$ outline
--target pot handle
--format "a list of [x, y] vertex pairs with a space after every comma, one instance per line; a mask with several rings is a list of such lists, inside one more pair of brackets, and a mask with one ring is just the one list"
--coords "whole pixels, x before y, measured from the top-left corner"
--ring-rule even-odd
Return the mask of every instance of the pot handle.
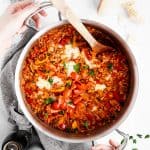
[[129, 136], [129, 135], [123, 132], [118, 129], [114, 130], [123, 137], [122, 143], [115, 149], [118, 150], [124, 150], [128, 142]]
[[[37, 32], [40, 30], [33, 25], [32, 26], [30, 22], [32, 17], [43, 9], [46, 8], [51, 7], [54, 5], [50, 2], [43, 2], [41, 3], [40, 4], [40, 5], [38, 9], [34, 12], [28, 16], [24, 22], [24, 25], [28, 26], [27, 27], [32, 29]], [[58, 12], [58, 16], [59, 20], [62, 20], [60, 12]]]
[[[121, 141], [123, 141], [119, 146], [114, 149], [116, 150], [124, 150], [128, 142], [129, 136], [129, 135], [123, 132], [118, 129], [114, 130], [123, 137], [123, 140]], [[92, 146], [96, 145], [95, 144], [93, 140], [92, 142]]]

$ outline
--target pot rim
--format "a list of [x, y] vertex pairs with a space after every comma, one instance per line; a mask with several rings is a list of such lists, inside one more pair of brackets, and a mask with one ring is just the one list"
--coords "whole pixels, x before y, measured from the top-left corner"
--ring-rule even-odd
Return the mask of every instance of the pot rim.
[[63, 137], [56, 135], [52, 133], [40, 124], [31, 114], [27, 108], [22, 96], [21, 92], [20, 83], [20, 71], [25, 58], [28, 51], [31, 46], [37, 39], [48, 31], [59, 26], [69, 23], [66, 20], [51, 24], [40, 31], [33, 36], [24, 48], [18, 60], [15, 73], [15, 89], [18, 102], [21, 109], [27, 118], [32, 124], [34, 127], [49, 137], [51, 137], [57, 140], [60, 140], [66, 142], [76, 143], [87, 142], [93, 140], [95, 140], [99, 138], [109, 134], [110, 133], [118, 127], [119, 127], [122, 122], [127, 118], [135, 102], [138, 90], [138, 86], [139, 82], [138, 77], [138, 71], [136, 61], [133, 55], [131, 50], [124, 40], [114, 31], [108, 27], [98, 22], [89, 20], [82, 19], [83, 23], [86, 23], [94, 26], [104, 30], [108, 32], [116, 38], [126, 50], [129, 53], [133, 66], [134, 77], [133, 77], [135, 80], [131, 103], [130, 103], [122, 117], [113, 125], [98, 135], [93, 136], [89, 137], [79, 138], [79, 139], [75, 137], [76, 138], [71, 138]]

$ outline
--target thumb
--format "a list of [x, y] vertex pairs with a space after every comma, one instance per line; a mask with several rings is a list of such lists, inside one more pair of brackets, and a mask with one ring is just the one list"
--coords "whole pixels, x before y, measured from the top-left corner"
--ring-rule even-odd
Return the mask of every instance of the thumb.
[[116, 148], [117, 147], [120, 145], [115, 141], [111, 139], [109, 140], [109, 144]]

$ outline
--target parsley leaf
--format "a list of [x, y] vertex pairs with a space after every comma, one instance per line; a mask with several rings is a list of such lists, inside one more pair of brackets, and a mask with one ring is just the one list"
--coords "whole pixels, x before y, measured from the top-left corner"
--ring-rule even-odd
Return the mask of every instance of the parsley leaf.
[[88, 69], [90, 67], [88, 65], [84, 65], [83, 68], [84, 69]]
[[85, 128], [88, 128], [89, 124], [88, 125], [88, 121], [85, 121], [83, 125], [84, 125]]
[[108, 69], [111, 70], [113, 69], [113, 63], [108, 63], [107, 66]]
[[72, 81], [71, 80], [67, 80], [66, 85], [66, 87], [70, 87], [72, 83]]
[[46, 104], [50, 104], [54, 102], [55, 100], [54, 99], [50, 97], [51, 98], [46, 99], [44, 103]]
[[72, 101], [68, 101], [70, 102], [67, 102], [67, 104], [71, 104], [70, 105], [74, 103]]
[[51, 85], [53, 83], [53, 79], [51, 78], [49, 78], [48, 81]]
[[64, 61], [63, 65], [66, 70], [67, 66], [67, 65]]
[[137, 134], [137, 137], [142, 138], [142, 135], [141, 134]]
[[48, 118], [48, 113], [46, 113], [44, 114], [45, 118]]
[[68, 127], [64, 130], [68, 133], [71, 133], [71, 129], [72, 128]]
[[133, 139], [133, 136], [129, 136], [129, 140]]
[[59, 113], [59, 114], [64, 115], [64, 110], [61, 110]]
[[136, 144], [137, 142], [137, 140], [135, 139], [133, 139], [133, 144]]
[[80, 64], [79, 63], [75, 65], [74, 64], [73, 68], [75, 72], [79, 73], [80, 71]]
[[146, 134], [148, 135], [145, 135], [144, 139], [145, 137], [145, 139], [150, 138], [150, 135]]
[[92, 68], [89, 72], [89, 75], [94, 76], [95, 74], [94, 70]]

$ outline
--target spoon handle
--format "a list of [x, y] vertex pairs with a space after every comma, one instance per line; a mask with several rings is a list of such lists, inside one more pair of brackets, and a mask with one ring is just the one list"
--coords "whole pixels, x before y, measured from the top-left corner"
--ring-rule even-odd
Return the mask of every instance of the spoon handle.
[[51, 0], [51, 1], [53, 4], [61, 13], [75, 28], [83, 37], [88, 43], [91, 47], [92, 49], [97, 43], [97, 41], [95, 39], [86, 28], [82, 23], [81, 21], [75, 14], [71, 9], [66, 3], [65, 0]]

